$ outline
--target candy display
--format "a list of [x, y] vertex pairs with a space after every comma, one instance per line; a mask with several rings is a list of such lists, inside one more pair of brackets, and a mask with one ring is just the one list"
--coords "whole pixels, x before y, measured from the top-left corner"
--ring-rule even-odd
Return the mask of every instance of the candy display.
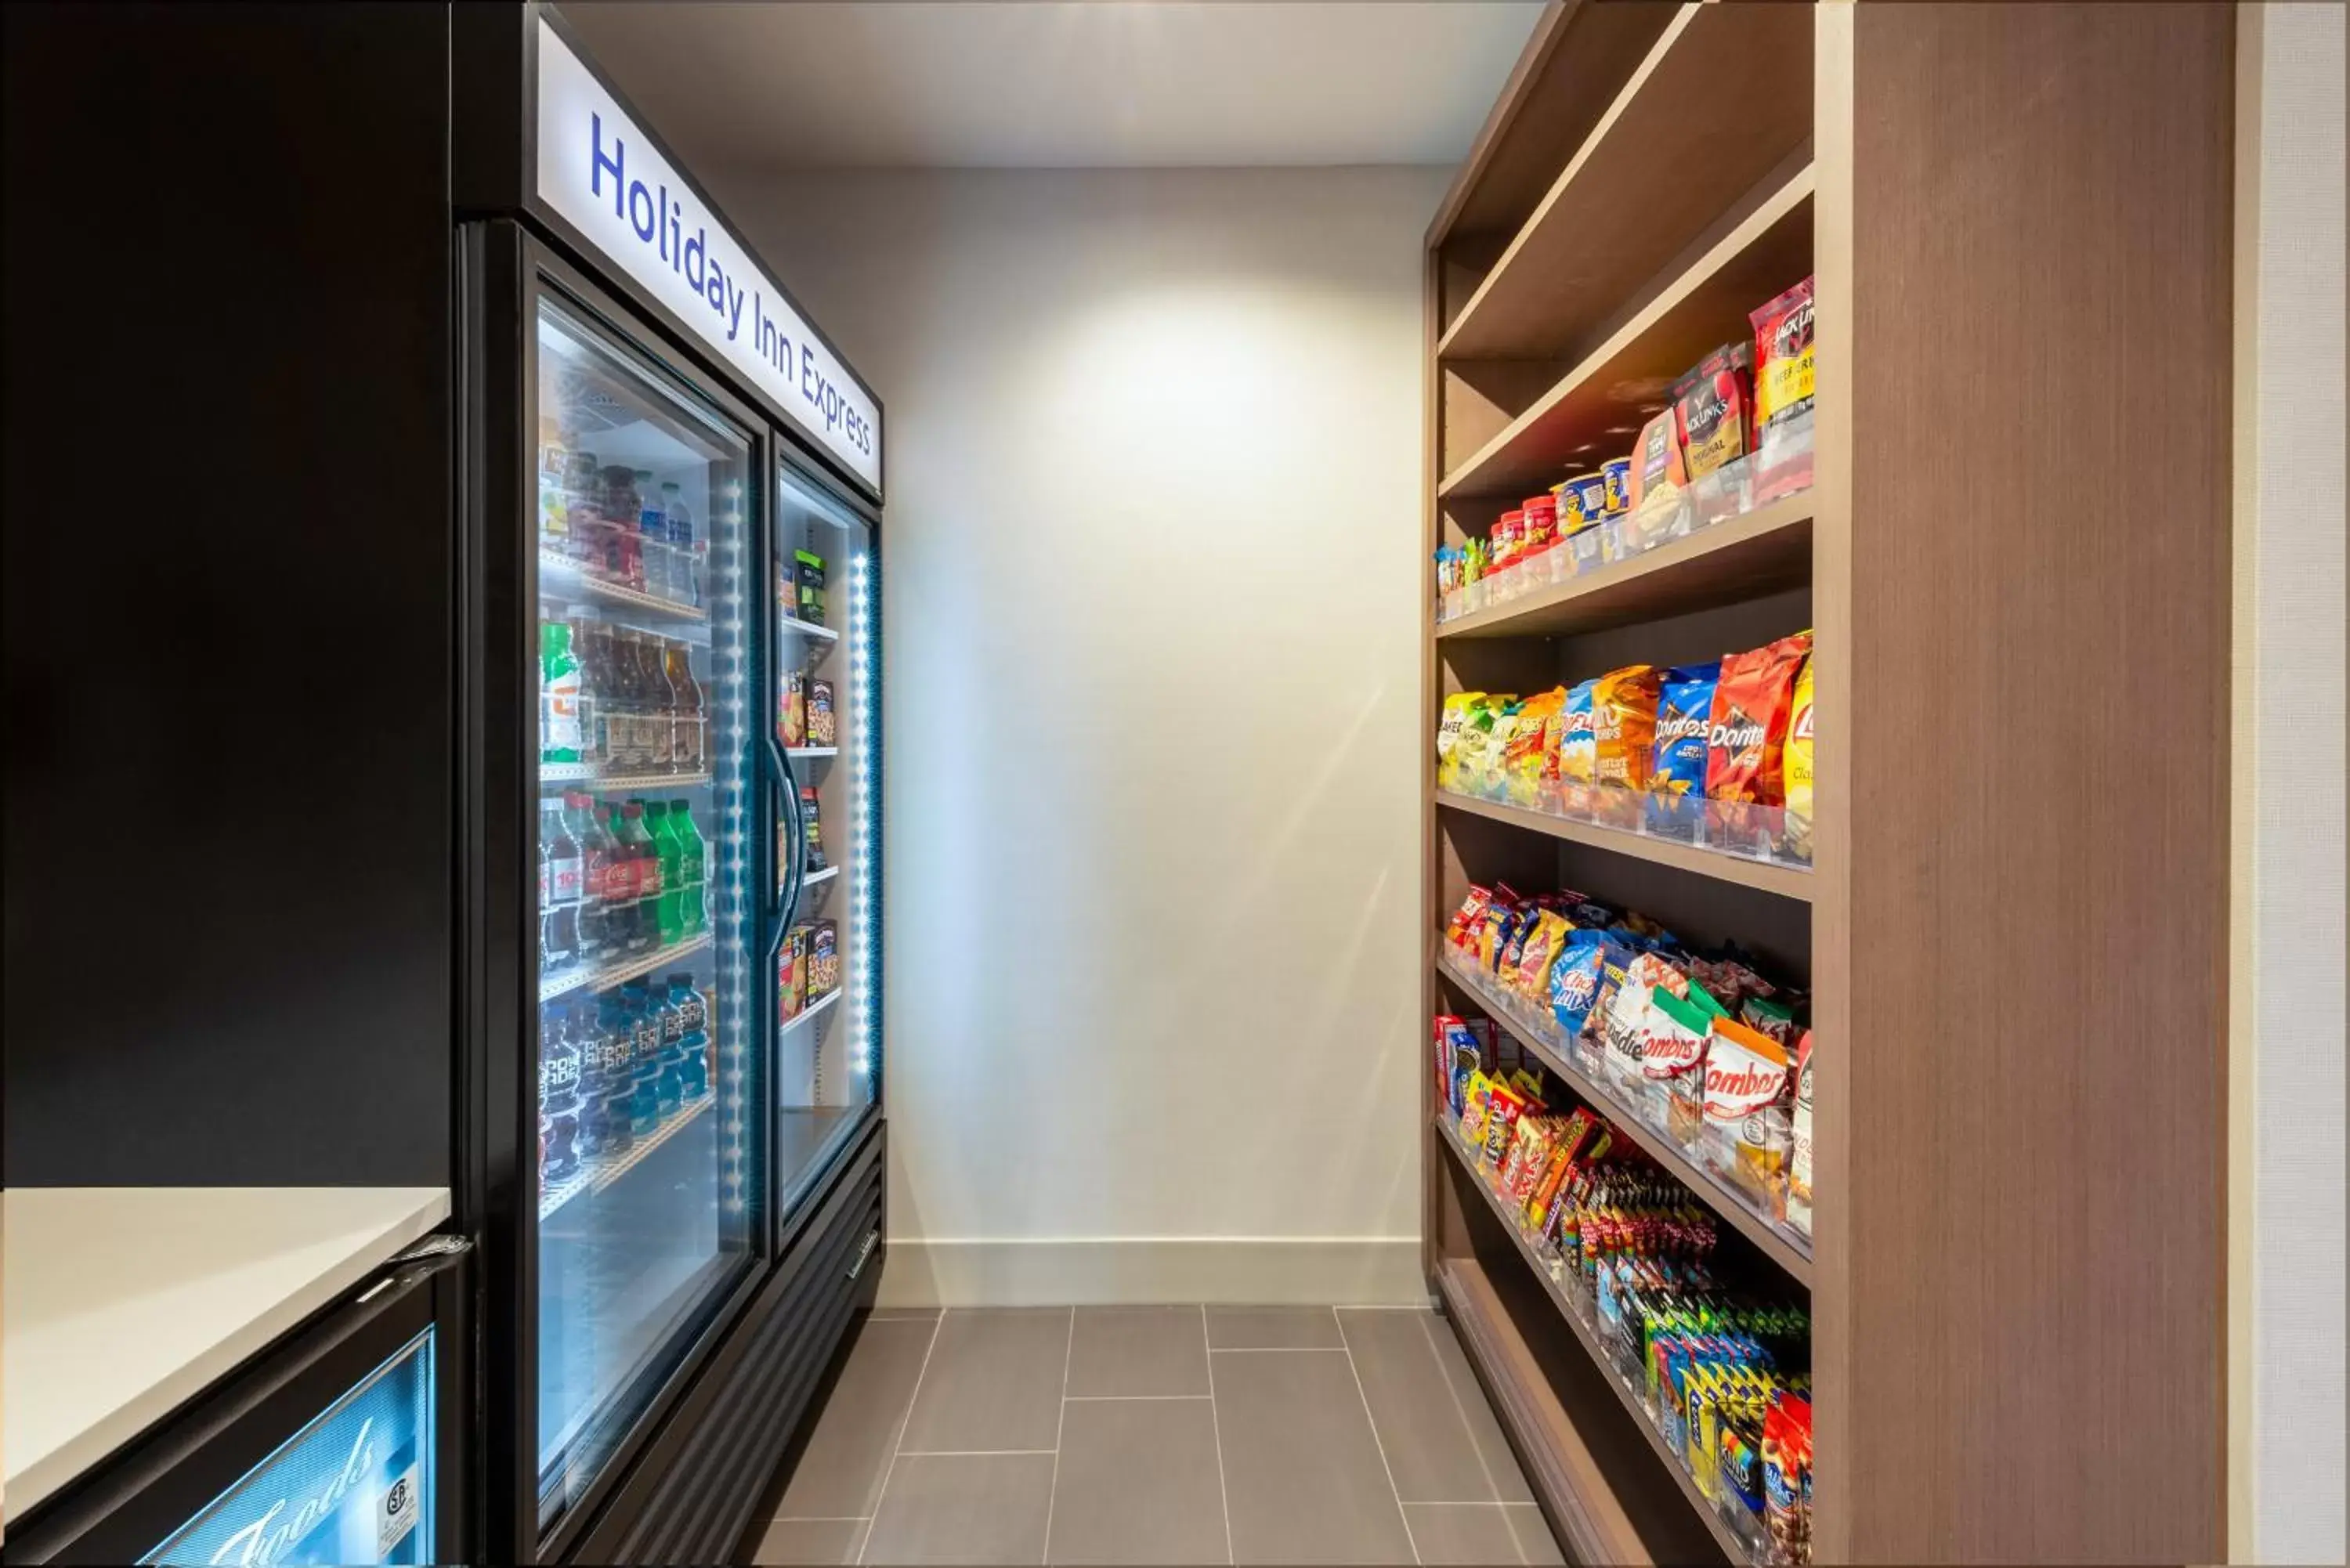
[[[1519, 1035], [1551, 1048], [1590, 1080], [1584, 1087], [1615, 1116], [1652, 1130], [1719, 1180], [1724, 1197], [1792, 1235], [1808, 1237], [1811, 1198], [1809, 1074], [1811, 1048], [1803, 992], [1763, 977], [1753, 956], [1733, 946], [1711, 950], [1685, 944], [1656, 922], [1568, 891], [1528, 897], [1503, 884], [1471, 888], [1446, 928], [1444, 964]], [[1444, 1100], [1455, 1116], [1465, 1116], [1478, 1063], [1490, 1057], [1491, 1035], [1451, 1016], [1438, 1019], [1438, 1072]], [[1495, 1113], [1490, 1084], [1479, 1125]]]
[[1439, 717], [1437, 783], [1439, 789], [1757, 859], [1807, 867], [1813, 848], [1812, 635], [1806, 630], [1758, 649], [1660, 671], [1642, 664], [1619, 668], [1578, 684], [1529, 695], [1462, 691], [1445, 699]]
[[1454, 1016], [1436, 1020], [1449, 1096], [1444, 1121], [1461, 1159], [1490, 1191], [1495, 1211], [1514, 1228], [1600, 1353], [1605, 1367], [1655, 1428], [1664, 1447], [1755, 1562], [1798, 1563], [1809, 1562], [1809, 1314], [1800, 1303], [1740, 1286], [1721, 1272], [1715, 1216], [1606, 1115], [1569, 1102], [1535, 1070], [1509, 1064], [1494, 1041]]
[[1814, 363], [1813, 281], [1808, 276], [1750, 314], [1751, 335], [1720, 345], [1670, 382], [1669, 402], [1651, 406], [1630, 451], [1591, 470], [1580, 468], [1541, 494], [1500, 513], [1485, 539], [1469, 538], [1434, 552], [1440, 621], [1483, 609], [1650, 549], [1809, 488], [1813, 482]]

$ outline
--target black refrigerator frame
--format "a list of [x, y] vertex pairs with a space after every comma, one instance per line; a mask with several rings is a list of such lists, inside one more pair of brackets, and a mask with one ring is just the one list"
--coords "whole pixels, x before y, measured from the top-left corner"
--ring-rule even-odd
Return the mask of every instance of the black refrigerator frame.
[[[775, 506], [785, 467], [867, 524], [876, 574], [882, 569], [881, 494], [804, 436], [795, 418], [700, 347], [692, 332], [535, 194], [536, 23], [545, 17], [674, 168], [686, 168], [551, 6], [525, 3], [455, 7], [452, 24], [452, 216], [457, 225], [458, 839], [461, 1157], [455, 1197], [458, 1223], [483, 1239], [479, 1552], [487, 1561], [712, 1561], [731, 1552], [787, 1443], [855, 1310], [870, 1304], [883, 1250], [879, 837], [871, 907], [872, 1097], [826, 1163], [788, 1193], [778, 1190], [773, 1061], [779, 1021], [772, 982], [752, 987], [753, 1039], [763, 1056], [764, 1221], [753, 1231], [754, 1266], [712, 1313], [595, 1480], [542, 1534], [536, 1429], [536, 992], [531, 827], [537, 786], [536, 675], [524, 632], [536, 618], [535, 308], [539, 279], [660, 378], [679, 382], [750, 435], [752, 487], [745, 538], [760, 579], [748, 614], [760, 628], [751, 680], [754, 747], [772, 733], [779, 656], [775, 618]], [[757, 918], [748, 958], [756, 966], [768, 929], [777, 835], [796, 825], [795, 791], [760, 787], [746, 844]], [[688, 173], [694, 194], [747, 253], [758, 254]], [[879, 826], [879, 745], [869, 786]], [[763, 784], [787, 760], [751, 765]], [[879, 724], [878, 653], [872, 721]]]

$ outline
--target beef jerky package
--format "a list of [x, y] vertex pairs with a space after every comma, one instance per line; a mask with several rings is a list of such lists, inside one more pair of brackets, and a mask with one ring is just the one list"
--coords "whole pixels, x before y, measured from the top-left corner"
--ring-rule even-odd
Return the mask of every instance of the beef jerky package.
[[[1713, 702], [1705, 794], [1718, 805], [1711, 815], [1722, 836], [1718, 846], [1751, 853], [1765, 849], [1778, 838], [1785, 799], [1783, 758], [1791, 720], [1795, 680], [1810, 649], [1811, 634], [1807, 631], [1722, 660]], [[1760, 806], [1763, 811], [1743, 813], [1733, 808], [1743, 804]]]
[[1752, 343], [1742, 340], [1719, 348], [1675, 383], [1673, 407], [1696, 511], [1695, 523], [1700, 526], [1742, 510], [1747, 497], [1724, 487], [1732, 475], [1726, 472], [1709, 483], [1709, 477], [1746, 457], [1753, 448]]
[[1757, 505], [1811, 487], [1814, 476], [1813, 408], [1814, 389], [1814, 280], [1809, 276], [1749, 316], [1754, 329], [1756, 442], [1754, 502]]

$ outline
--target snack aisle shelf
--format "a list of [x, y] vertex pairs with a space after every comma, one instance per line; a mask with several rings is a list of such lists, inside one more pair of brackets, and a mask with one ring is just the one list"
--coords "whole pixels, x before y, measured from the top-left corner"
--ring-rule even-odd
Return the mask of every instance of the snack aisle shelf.
[[[1624, 7], [1566, 0], [1548, 5], [1425, 237], [1422, 731], [1421, 764], [1424, 932], [1443, 933], [1475, 889], [1516, 913], [1639, 909], [1669, 969], [1752, 954], [1809, 1030], [1806, 1117], [1826, 1160], [1804, 1249], [1593, 1083], [1535, 1019], [1451, 968], [1441, 935], [1421, 965], [1425, 1017], [1486, 1013], [1493, 1055], [1531, 1068], [1521, 1107], [1586, 1100], [1804, 1293], [1811, 1421], [1770, 1397], [1805, 1484], [1768, 1520], [1792, 1561], [2219, 1561], [2228, 1547], [2224, 1274], [2175, 1262], [2223, 1256], [2229, 1229], [2227, 1074], [2230, 824], [2231, 427], [2243, 418], [2228, 377], [2181, 371], [2230, 362], [2237, 207], [2230, 17], [2193, 8]], [[1583, 1376], [1586, 1336], [1434, 1111], [1448, 1091], [1441, 1054], [1423, 1088], [1423, 1266], [1569, 1555], [1605, 1561], [1697, 1561], [1687, 1474], [1621, 1428], [1630, 1403]], [[1770, 753], [1808, 707], [1809, 838], [1770, 847], [1713, 807], [1780, 807], [1794, 786]], [[1655, 799], [1714, 802], [1686, 842], [1677, 813], [1577, 808], [1656, 774]], [[2032, 771], [1991, 740], [2060, 734], [2078, 742], [2065, 769]], [[1809, 632], [1804, 696], [1783, 703], [1766, 652]], [[1770, 1088], [1776, 1058], [1730, 1055], [1721, 1100]], [[2146, 389], [2126, 422], [2071, 420], [2120, 385]], [[2126, 213], [2160, 210], [2181, 243], [2147, 253]], [[1932, 1398], [1956, 1366], [1992, 1367], [1997, 1387]], [[1949, 1151], [1935, 1179], [1919, 1179], [1921, 1147]], [[2126, 753], [2163, 765], [2115, 771], [2096, 761]], [[1986, 1308], [1954, 1320], [1933, 1304], [1964, 1297]]]
[[[1448, 956], [1439, 956], [1437, 971], [1464, 991], [1495, 1023], [1637, 1144], [1808, 1292], [1813, 1286], [1813, 1260], [1810, 1243], [1778, 1228], [1712, 1173], [1700, 1168], [1671, 1139], [1659, 1134], [1613, 1092], [1572, 1063], [1567, 1056], [1524, 1023], [1518, 1009]], [[1440, 955], [1448, 953], [1440, 938]]]
[[1463, 812], [1555, 838], [1638, 858], [1723, 882], [1732, 883], [1807, 903], [1813, 898], [1813, 873], [1789, 866], [1776, 865], [1701, 847], [1694, 847], [1627, 829], [1614, 828], [1440, 789], [1430, 796], [1436, 805], [1447, 810]]
[[1640, 554], [1489, 607], [1438, 622], [1438, 639], [1577, 635], [1629, 624], [1659, 613], [1687, 613], [1778, 587], [1800, 587], [1810, 579], [1814, 500], [1809, 492], [1785, 498]]
[[1528, 1272], [1532, 1273], [1596, 1370], [1645, 1438], [1719, 1547], [1732, 1563], [1760, 1564], [1764, 1559], [1751, 1551], [1716, 1511], [1659, 1434], [1640, 1394], [1630, 1387], [1614, 1366], [1580, 1307], [1550, 1270], [1549, 1261], [1534, 1246], [1492, 1188], [1479, 1161], [1441, 1118], [1430, 1119], [1431, 1138], [1444, 1147], [1468, 1180], [1485, 1199], [1499, 1227], [1509, 1235]]

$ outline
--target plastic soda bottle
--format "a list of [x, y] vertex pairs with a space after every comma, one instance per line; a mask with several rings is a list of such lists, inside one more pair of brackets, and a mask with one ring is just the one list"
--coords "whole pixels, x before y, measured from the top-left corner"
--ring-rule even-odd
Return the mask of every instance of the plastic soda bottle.
[[661, 862], [649, 831], [642, 802], [632, 799], [620, 807], [615, 832], [631, 856], [635, 881], [630, 952], [650, 951], [661, 938], [658, 909], [664, 888]]
[[616, 845], [616, 854], [608, 873], [609, 921], [624, 952], [633, 955], [651, 950], [656, 930], [646, 895], [658, 892], [658, 864], [643, 844], [641, 826], [629, 820], [634, 806], [608, 805], [606, 826]]
[[541, 625], [542, 688], [541, 694], [542, 763], [576, 763], [582, 760], [583, 737], [580, 718], [582, 680], [580, 664], [572, 649], [569, 627], [562, 622], [547, 621]]
[[548, 972], [567, 969], [579, 961], [579, 910], [583, 876], [583, 849], [568, 830], [560, 799], [551, 795], [541, 797], [541, 846], [547, 883], [542, 894], [542, 965]]
[[681, 929], [685, 937], [700, 936], [706, 929], [705, 883], [707, 853], [705, 845], [692, 819], [687, 799], [671, 800], [667, 820], [669, 831], [678, 845], [678, 873], [682, 885], [679, 903]]

